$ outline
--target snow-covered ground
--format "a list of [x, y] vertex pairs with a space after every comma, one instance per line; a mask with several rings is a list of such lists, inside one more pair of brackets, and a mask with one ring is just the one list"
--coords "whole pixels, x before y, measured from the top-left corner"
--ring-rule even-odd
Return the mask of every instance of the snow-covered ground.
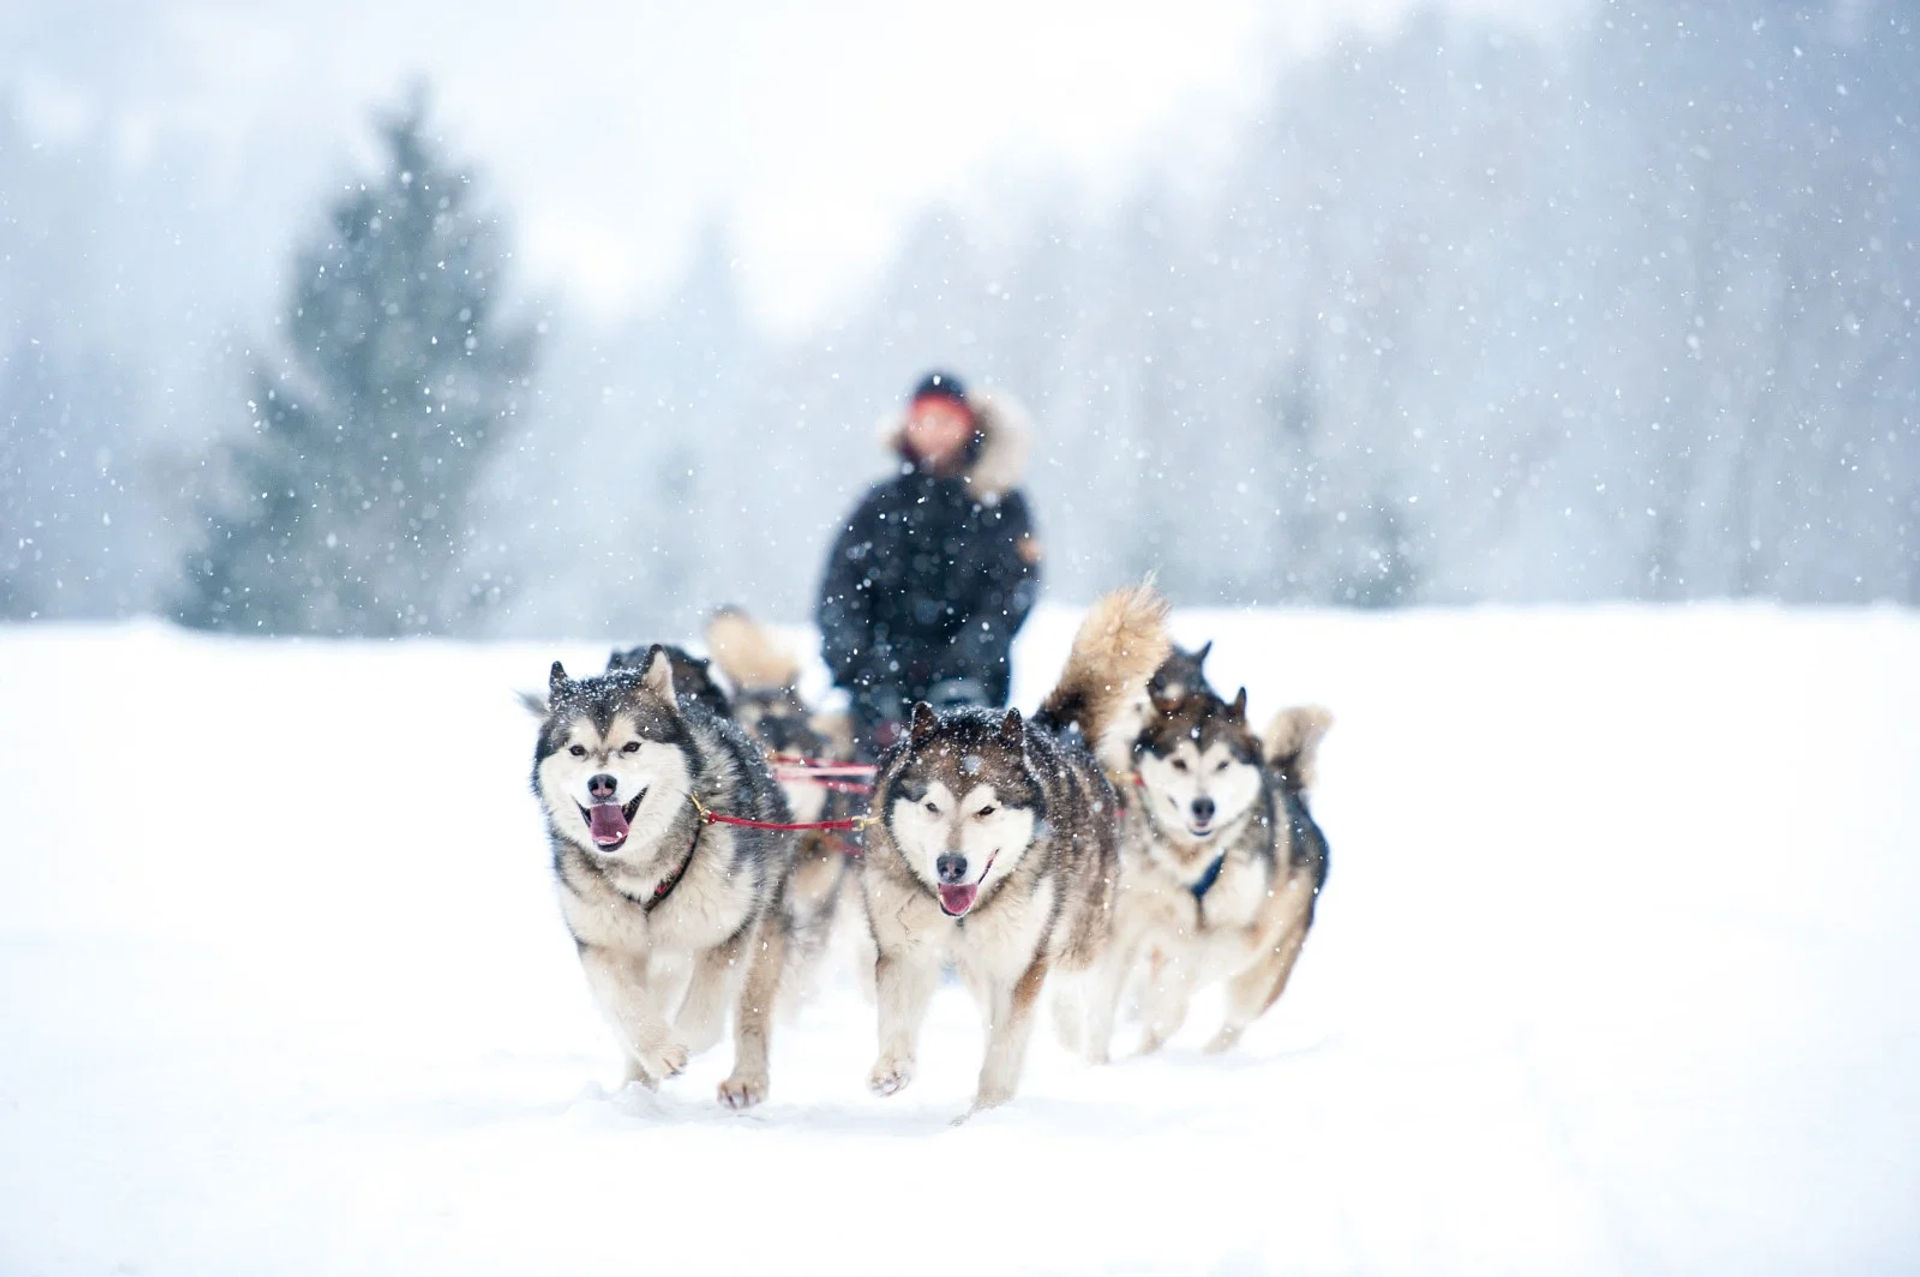
[[[596, 669], [602, 648], [213, 641], [154, 626], [0, 629], [0, 1273], [1370, 1272], [1889, 1272], [1920, 1267], [1920, 624], [1912, 613], [1700, 608], [1442, 612], [1401, 615], [1184, 614], [1180, 635], [1219, 639], [1210, 669], [1223, 684], [1248, 683], [1257, 716], [1305, 699], [1336, 710], [1315, 808], [1334, 848], [1331, 883], [1291, 991], [1228, 1059], [1200, 1056], [1205, 1016], [1164, 1056], [1088, 1071], [1039, 1033], [1021, 1099], [956, 1129], [980, 1055], [977, 1019], [957, 986], [939, 995], [914, 1086], [889, 1101], [865, 1093], [873, 1017], [846, 973], [775, 1040], [773, 1099], [746, 1116], [714, 1104], [724, 1048], [655, 1096], [611, 1090], [619, 1069], [555, 910], [528, 772], [533, 728], [509, 693], [540, 684], [553, 656]], [[1032, 705], [1059, 659], [1074, 616], [1041, 615], [1024, 641], [1020, 702]]]

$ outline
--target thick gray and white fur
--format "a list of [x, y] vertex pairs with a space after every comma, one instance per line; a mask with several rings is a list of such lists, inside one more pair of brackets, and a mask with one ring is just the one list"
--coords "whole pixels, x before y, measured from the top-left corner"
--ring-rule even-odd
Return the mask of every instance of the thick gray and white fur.
[[1151, 698], [1151, 714], [1131, 745], [1132, 777], [1126, 793], [1121, 885], [1114, 911], [1113, 939], [1086, 1013], [1084, 1051], [1095, 1062], [1107, 1060], [1118, 1004], [1129, 985], [1138, 985], [1144, 1032], [1141, 1050], [1155, 1051], [1182, 1026], [1195, 990], [1210, 983], [1226, 983], [1226, 1017], [1206, 1049], [1226, 1051], [1282, 994], [1312, 925], [1328, 867], [1328, 843], [1306, 807], [1319, 744], [1332, 718], [1318, 707], [1288, 709], [1276, 717], [1263, 742], [1247, 725], [1245, 689], [1230, 703], [1201, 684]]
[[945, 966], [953, 964], [976, 999], [986, 1022], [987, 1046], [971, 1111], [1005, 1103], [1017, 1090], [1037, 998], [1050, 973], [1094, 970], [1107, 943], [1118, 860], [1117, 799], [1100, 764], [1066, 729], [1075, 724], [1086, 739], [1096, 741], [1168, 653], [1164, 600], [1146, 586], [1111, 594], [1094, 607], [1079, 631], [1060, 682], [1031, 723], [1017, 711], [953, 710], [937, 714], [923, 703], [914, 707], [908, 731], [878, 764], [861, 882], [877, 954], [878, 1055], [868, 1077], [872, 1091], [889, 1096], [907, 1085], [914, 1075], [921, 1024]]
[[593, 994], [627, 1055], [629, 1079], [653, 1089], [722, 1037], [732, 1008], [735, 1052], [732, 1071], [718, 1088], [721, 1102], [736, 1109], [755, 1105], [767, 1095], [770, 1020], [792, 929], [785, 898], [792, 862], [792, 834], [705, 822], [692, 796], [712, 811], [780, 824], [789, 821], [787, 805], [760, 749], [732, 722], [691, 697], [676, 697], [669, 654], [656, 646], [640, 665], [574, 680], [555, 662], [534, 759], [532, 785], [546, 812], [559, 904]]

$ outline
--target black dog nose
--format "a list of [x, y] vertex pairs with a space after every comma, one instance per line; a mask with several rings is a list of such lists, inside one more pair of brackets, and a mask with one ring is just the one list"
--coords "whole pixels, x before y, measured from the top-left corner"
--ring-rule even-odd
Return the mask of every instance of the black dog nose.
[[1214, 801], [1207, 797], [1200, 797], [1193, 800], [1192, 805], [1192, 811], [1195, 819], [1203, 823], [1212, 819], [1216, 809]]
[[965, 857], [957, 854], [947, 854], [936, 858], [936, 871], [941, 884], [956, 885], [962, 883], [967, 873], [968, 863]]
[[619, 781], [614, 777], [605, 773], [592, 776], [587, 783], [590, 796], [597, 801], [611, 800], [617, 790]]

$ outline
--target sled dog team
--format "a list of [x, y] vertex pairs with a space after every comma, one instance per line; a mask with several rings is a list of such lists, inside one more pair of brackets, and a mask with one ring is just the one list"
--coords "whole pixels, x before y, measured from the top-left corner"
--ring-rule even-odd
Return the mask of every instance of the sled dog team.
[[[846, 758], [837, 723], [810, 712], [797, 692], [798, 666], [739, 612], [720, 613], [707, 640], [733, 691], [722, 690], [705, 661], [666, 645], [614, 654], [605, 673], [576, 678], [554, 663], [534, 757], [533, 786], [546, 811], [560, 905], [594, 996], [619, 1036], [630, 1079], [654, 1088], [719, 1039], [732, 1015], [734, 1066], [718, 1090], [723, 1104], [744, 1109], [767, 1096], [770, 1022], [783, 981], [805, 981], [838, 914], [871, 936], [879, 1050], [867, 1081], [876, 1094], [894, 1094], [913, 1079], [922, 1019], [945, 969], [954, 967], [981, 1007], [988, 1033], [973, 1109], [1002, 1104], [1015, 1094], [1041, 991], [1052, 982], [1061, 1034], [1090, 1061], [1106, 1061], [1121, 1005], [1136, 1002], [1148, 1052], [1177, 1032], [1199, 987], [1224, 981], [1227, 1014], [1208, 1049], [1226, 1050], [1280, 995], [1306, 938], [1327, 872], [1328, 847], [1307, 806], [1317, 748], [1332, 719], [1318, 707], [1283, 710], [1262, 735], [1249, 726], [1244, 688], [1229, 702], [1207, 685], [1199, 653], [1171, 648], [1163, 599], [1145, 585], [1107, 595], [1083, 619], [1058, 682], [1035, 714], [915, 705], [902, 737], [881, 756], [866, 803], [809, 780], [778, 781], [769, 755]], [[861, 832], [761, 828], [857, 818]]]

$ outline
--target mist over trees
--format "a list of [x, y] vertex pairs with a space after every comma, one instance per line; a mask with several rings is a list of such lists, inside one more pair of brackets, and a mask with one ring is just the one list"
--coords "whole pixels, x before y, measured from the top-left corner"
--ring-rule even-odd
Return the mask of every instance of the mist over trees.
[[[1801, 602], [1920, 601], [1920, 374], [1917, 359], [1920, 43], [1904, 7], [1864, 0], [1813, 4], [1600, 4], [1579, 27], [1543, 37], [1436, 12], [1275, 71], [1272, 91], [1219, 172], [1146, 174], [1123, 200], [1086, 214], [1055, 192], [1007, 189], [988, 214], [930, 210], [857, 306], [795, 340], [756, 330], [735, 280], [723, 221], [707, 230], [678, 288], [649, 313], [607, 328], [559, 315], [530, 393], [525, 332], [483, 319], [473, 360], [340, 349], [343, 299], [363, 293], [399, 332], [466, 341], [459, 310], [491, 314], [452, 285], [390, 292], [419, 267], [407, 253], [372, 256], [259, 368], [201, 311], [165, 357], [129, 358], [48, 309], [70, 302], [55, 271], [98, 261], [16, 214], [74, 177], [43, 156], [0, 158], [0, 518], [0, 611], [9, 616], [118, 614], [174, 602], [198, 622], [323, 632], [439, 631], [684, 636], [712, 604], [738, 600], [775, 619], [804, 617], [835, 522], [886, 465], [874, 428], [925, 366], [944, 365], [1021, 398], [1040, 422], [1031, 484], [1052, 598], [1078, 599], [1151, 568], [1182, 605], [1331, 604], [1759, 597]], [[233, 449], [235, 482], [212, 507], [177, 499], [205, 446], [179, 425], [183, 405]], [[459, 373], [445, 413], [389, 393]], [[149, 397], [156, 363], [175, 387], [162, 424]], [[292, 286], [307, 290], [325, 253], [305, 259]], [[204, 551], [240, 538], [224, 569]]]

